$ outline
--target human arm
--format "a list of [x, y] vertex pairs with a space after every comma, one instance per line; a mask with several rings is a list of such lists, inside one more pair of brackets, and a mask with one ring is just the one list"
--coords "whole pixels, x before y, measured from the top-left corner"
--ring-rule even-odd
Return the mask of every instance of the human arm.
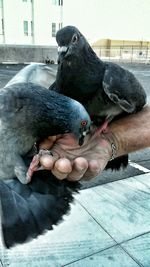
[[135, 114], [130, 115], [116, 121], [110, 124], [110, 132], [112, 133], [116, 147], [117, 145], [116, 157], [124, 155], [128, 153], [134, 152], [145, 148], [150, 147], [150, 106], [148, 106], [139, 112]]
[[[51, 169], [54, 174], [60, 179], [67, 178], [71, 180], [77, 180], [82, 178], [87, 179], [92, 178], [101, 173], [107, 164], [110, 159], [112, 154], [111, 143], [114, 143], [116, 147], [116, 152], [115, 157], [116, 157], [145, 148], [150, 146], [150, 107], [145, 107], [143, 110], [135, 114], [130, 115], [111, 123], [107, 132], [99, 135], [97, 130], [93, 135], [88, 136], [85, 143], [82, 147], [78, 147], [73, 137], [69, 135], [63, 136], [60, 138], [53, 137], [55, 140], [55, 144], [51, 150], [55, 157], [45, 156], [45, 158], [41, 158], [41, 163], [45, 169], [46, 168]], [[46, 143], [46, 148], [50, 148], [54, 140], [49, 139], [40, 146], [44, 146]], [[50, 146], [47, 145], [50, 143]]]

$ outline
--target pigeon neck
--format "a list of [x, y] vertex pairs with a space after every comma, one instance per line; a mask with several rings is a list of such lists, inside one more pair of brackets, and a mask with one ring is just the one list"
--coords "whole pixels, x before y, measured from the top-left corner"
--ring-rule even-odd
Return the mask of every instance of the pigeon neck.
[[72, 58], [69, 65], [65, 60], [58, 66], [58, 69], [56, 81], [58, 91], [61, 93], [71, 97], [77, 100], [82, 103], [94, 95], [97, 90], [99, 89], [104, 71], [104, 65], [103, 63], [97, 56], [90, 46], [89, 45], [83, 49], [80, 53], [79, 57], [72, 55]]

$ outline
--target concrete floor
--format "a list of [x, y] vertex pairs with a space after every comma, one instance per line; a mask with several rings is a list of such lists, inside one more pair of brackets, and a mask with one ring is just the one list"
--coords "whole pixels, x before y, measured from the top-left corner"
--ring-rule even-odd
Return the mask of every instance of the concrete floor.
[[83, 190], [77, 195], [75, 202], [72, 206], [70, 215], [64, 217], [64, 222], [59, 225], [52, 231], [47, 232], [46, 234], [26, 244], [17, 246], [9, 250], [5, 249], [0, 243], [0, 249], [1, 267], [61, 267], [65, 266], [74, 267], [136, 267], [141, 266], [146, 267], [150, 267], [150, 173], [123, 180]]

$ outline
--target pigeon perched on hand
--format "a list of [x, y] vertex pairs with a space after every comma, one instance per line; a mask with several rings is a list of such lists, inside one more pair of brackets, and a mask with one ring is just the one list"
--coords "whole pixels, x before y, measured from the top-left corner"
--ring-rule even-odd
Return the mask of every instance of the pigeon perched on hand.
[[0, 139], [4, 141], [1, 142], [0, 165], [0, 179], [8, 179], [16, 176], [22, 183], [27, 183], [30, 178], [25, 165], [23, 161], [22, 156], [26, 155], [33, 147], [34, 143], [51, 135], [54, 135], [68, 133], [73, 133], [78, 140], [79, 144], [82, 144], [86, 134], [89, 130], [90, 124], [90, 119], [88, 114], [82, 105], [78, 102], [67, 97], [46, 89], [43, 87], [30, 83], [18, 83], [20, 84], [15, 84], [1, 90], [0, 93], [0, 118], [1, 122], [0, 133]]
[[[58, 45], [58, 68], [56, 80], [51, 86], [50, 89], [75, 99], [83, 104], [95, 125], [100, 126], [101, 124], [101, 131], [105, 130], [109, 122], [115, 119], [119, 116], [124, 116], [125, 114], [134, 113], [142, 109], [146, 102], [146, 95], [142, 86], [132, 73], [116, 64], [109, 62], [104, 62], [98, 58], [85, 38], [75, 26], [66, 26], [57, 32], [56, 37]], [[128, 157], [127, 155], [120, 157], [110, 161], [105, 168], [118, 169], [122, 166], [125, 167], [128, 163]]]
[[79, 183], [72, 183], [68, 181], [59, 181], [48, 171], [40, 170], [42, 171], [32, 172], [32, 168], [37, 169], [39, 161], [35, 162], [28, 156], [34, 145], [34, 143], [47, 137], [59, 134], [72, 133], [77, 139], [80, 145], [84, 142], [84, 138], [90, 127], [90, 118], [84, 107], [76, 101], [70, 98], [48, 90], [42, 86], [29, 82], [25, 83], [15, 83], [0, 90], [0, 135], [1, 141], [0, 152], [0, 197], [1, 215], [3, 239], [5, 246], [9, 248], [15, 244], [24, 242], [41, 234], [46, 230], [51, 229], [53, 225], [58, 223], [69, 210], [69, 206], [73, 199], [73, 192], [76, 192], [79, 187]]

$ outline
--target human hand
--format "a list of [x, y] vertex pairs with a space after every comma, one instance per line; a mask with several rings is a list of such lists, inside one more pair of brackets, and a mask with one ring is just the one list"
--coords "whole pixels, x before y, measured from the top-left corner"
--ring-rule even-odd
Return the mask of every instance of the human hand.
[[41, 165], [46, 169], [51, 170], [54, 175], [59, 179], [63, 179], [67, 178], [68, 180], [75, 181], [82, 179], [87, 180], [93, 178], [102, 172], [107, 164], [110, 158], [112, 153], [111, 146], [110, 142], [103, 137], [105, 136], [99, 134], [98, 130], [92, 134], [87, 136], [84, 143], [81, 147], [77, 144], [77, 142], [73, 136], [74, 135], [68, 134], [50, 137], [40, 144], [40, 148], [45, 149], [50, 149], [53, 155], [53, 156], [49, 155], [45, 155], [41, 156], [40, 161]]

